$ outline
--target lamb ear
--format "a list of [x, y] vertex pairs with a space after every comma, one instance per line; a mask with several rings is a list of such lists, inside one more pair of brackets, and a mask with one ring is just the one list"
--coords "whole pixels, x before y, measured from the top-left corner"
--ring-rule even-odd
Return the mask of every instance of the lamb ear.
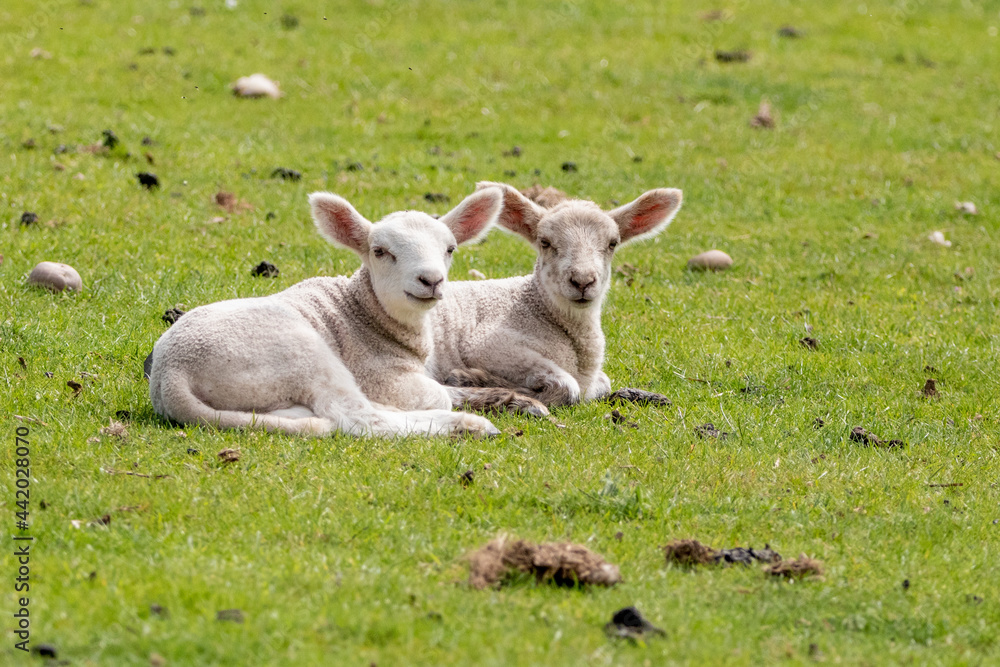
[[447, 225], [455, 237], [458, 243], [462, 244], [480, 237], [496, 220], [501, 208], [502, 198], [500, 192], [495, 189], [486, 189], [474, 193], [466, 198], [450, 212], [441, 217], [440, 221]]
[[347, 248], [364, 257], [369, 251], [369, 237], [373, 224], [359, 214], [350, 203], [341, 197], [331, 193], [317, 192], [309, 195], [309, 201], [316, 227], [323, 236], [336, 245]]
[[533, 243], [537, 240], [537, 225], [547, 210], [522, 195], [518, 190], [507, 184], [488, 182], [480, 182], [476, 184], [477, 190], [483, 190], [491, 188], [499, 189], [503, 196], [503, 206], [496, 223], [503, 228], [520, 235]]
[[668, 225], [682, 205], [682, 190], [669, 188], [649, 190], [632, 202], [607, 213], [618, 225], [622, 243], [655, 235]]

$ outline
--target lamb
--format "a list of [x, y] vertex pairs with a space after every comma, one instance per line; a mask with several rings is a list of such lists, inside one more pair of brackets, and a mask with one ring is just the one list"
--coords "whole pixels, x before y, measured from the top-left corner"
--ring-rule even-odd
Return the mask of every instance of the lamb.
[[497, 224], [527, 239], [539, 251], [533, 274], [515, 278], [450, 283], [442, 301], [431, 317], [435, 348], [426, 365], [430, 374], [444, 384], [471, 387], [506, 387], [553, 406], [566, 405], [600, 397], [610, 391], [610, 380], [602, 370], [605, 342], [600, 320], [602, 303], [610, 283], [612, 257], [620, 245], [657, 234], [673, 219], [682, 204], [682, 192], [677, 189], [653, 189], [626, 205], [605, 213], [593, 202], [578, 200], [564, 201], [546, 210], [506, 184], [478, 183], [479, 190], [500, 189], [505, 202]]
[[153, 348], [149, 389], [155, 412], [177, 422], [227, 428], [257, 427], [273, 431], [322, 436], [338, 431], [353, 435], [400, 436], [410, 434], [468, 433], [491, 436], [499, 432], [485, 417], [453, 411], [449, 391], [428, 376], [423, 365], [432, 347], [427, 315], [441, 299], [455, 246], [478, 237], [497, 218], [503, 198], [499, 190], [487, 189], [472, 194], [439, 221], [424, 213], [410, 211], [393, 213], [374, 225], [363, 217], [344, 199], [329, 193], [313, 193], [309, 198], [315, 224], [327, 239], [360, 255], [362, 267], [351, 276], [311, 278], [271, 296], [224, 301], [192, 309], [163, 334]]

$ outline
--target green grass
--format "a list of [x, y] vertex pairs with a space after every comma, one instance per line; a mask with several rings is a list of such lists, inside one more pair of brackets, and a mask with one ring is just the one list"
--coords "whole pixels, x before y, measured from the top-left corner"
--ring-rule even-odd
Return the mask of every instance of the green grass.
[[[0, 5], [0, 251], [0, 419], [3, 423], [4, 530], [14, 534], [14, 413], [46, 422], [32, 425], [32, 641], [53, 643], [74, 665], [146, 665], [155, 652], [170, 664], [795, 664], [819, 658], [851, 664], [989, 664], [1000, 661], [1000, 409], [1000, 261], [1000, 135], [999, 2], [677, 3], [372, 2], [323, 11], [306, 2], [206, 2], [200, 16], [188, 4], [64, 0]], [[306, 194], [321, 189], [339, 192], [372, 220], [402, 207], [444, 212], [422, 195], [442, 191], [455, 203], [483, 179], [552, 185], [610, 207], [659, 185], [683, 188], [685, 207], [660, 238], [621, 250], [616, 263], [638, 267], [632, 283], [617, 275], [604, 316], [611, 382], [664, 392], [672, 409], [622, 408], [641, 428], [618, 431], [595, 403], [555, 411], [564, 431], [549, 422], [499, 416], [497, 426], [525, 433], [491, 440], [302, 438], [172, 428], [153, 414], [140, 370], [168, 307], [272, 293], [310, 276], [352, 272], [358, 261], [324, 243], [309, 223]], [[524, 584], [499, 591], [470, 591], [461, 555], [502, 532], [530, 539], [580, 541], [620, 566], [626, 582], [610, 590], [574, 591]], [[682, 570], [666, 566], [657, 545], [685, 536], [717, 546], [770, 544], [788, 557], [804, 552], [825, 561], [824, 580], [782, 584], [753, 569]], [[493, 277], [527, 273], [534, 256], [516, 239], [493, 232], [484, 244], [460, 251], [451, 278], [476, 268]], [[669, 634], [642, 647], [609, 641], [600, 630], [615, 609], [632, 603]], [[80, 270], [84, 293], [56, 296], [25, 288], [23, 277], [40, 260], [65, 261]], [[227, 86], [257, 70], [282, 82], [280, 101], [234, 99]], [[688, 274], [686, 258], [711, 247], [729, 251], [736, 265], [724, 274]], [[858, 424], [908, 445], [890, 450], [863, 448], [847, 438]], [[230, 190], [255, 207], [213, 224], [217, 190]], [[97, 435], [119, 409], [133, 412], [127, 440]], [[775, 130], [752, 129], [748, 123], [763, 98], [775, 108]], [[106, 156], [80, 152], [113, 128], [123, 144]], [[4, 614], [14, 610], [13, 559], [3, 556]], [[733, 434], [725, 441], [699, 440], [692, 429], [707, 421]], [[249, 268], [265, 258], [282, 270], [277, 280], [252, 278]], [[720, 65], [714, 50], [752, 50], [749, 63]], [[137, 186], [134, 173], [154, 170], [164, 186], [151, 194]], [[20, 662], [7, 619], [0, 663]], [[217, 609], [242, 608], [245, 624], [214, 621]], [[225, 446], [242, 449], [238, 464], [221, 465], [214, 454]], [[298, 183], [269, 178], [279, 165], [303, 172]], [[940, 380], [938, 400], [919, 396], [928, 376]], [[806, 31], [800, 40], [776, 36], [786, 22]], [[943, 249], [926, 238], [941, 229], [955, 245]], [[101, 472], [108, 469], [170, 476], [159, 480]], [[976, 202], [978, 217], [953, 210], [958, 200]], [[20, 227], [21, 212], [37, 212], [39, 225]], [[71, 527], [108, 513], [111, 525]], [[809, 325], [820, 349], [798, 345]], [[720, 22], [699, 18], [719, 6], [727, 11]], [[477, 477], [467, 489], [457, 479], [470, 467]]]

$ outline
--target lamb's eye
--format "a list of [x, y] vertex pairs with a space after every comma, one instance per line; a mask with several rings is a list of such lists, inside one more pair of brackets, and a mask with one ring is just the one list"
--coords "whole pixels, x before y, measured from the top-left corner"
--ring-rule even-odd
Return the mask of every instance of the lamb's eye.
[[611, 241], [609, 244], [609, 249], [613, 251], [617, 247], [618, 243], [618, 241]]
[[452, 245], [447, 248], [447, 254], [449, 255], [453, 254], [456, 249], [456, 246]]
[[543, 249], [547, 249], [551, 248], [551, 243], [548, 239], [542, 238], [544, 239], [540, 239], [539, 243], [541, 248]]
[[372, 250], [374, 257], [379, 258], [384, 257], [387, 253], [385, 249], [381, 247], [377, 247]]

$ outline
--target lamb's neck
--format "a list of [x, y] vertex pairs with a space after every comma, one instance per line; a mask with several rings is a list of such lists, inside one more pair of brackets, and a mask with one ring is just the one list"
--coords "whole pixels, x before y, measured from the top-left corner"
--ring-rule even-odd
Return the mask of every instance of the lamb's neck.
[[347, 290], [349, 314], [359, 328], [367, 329], [371, 335], [380, 336], [393, 340], [423, 360], [429, 355], [431, 348], [431, 340], [428, 329], [421, 319], [420, 323], [404, 322], [392, 317], [386, 310], [376, 295], [368, 268], [363, 265], [350, 279]]
[[557, 300], [548, 294], [537, 278], [537, 274], [532, 274], [530, 281], [530, 289], [532, 298], [542, 315], [564, 330], [574, 339], [591, 337], [595, 334], [603, 339], [601, 324], [601, 310], [603, 303], [603, 294], [600, 302], [586, 308], [576, 308], [560, 304]]

